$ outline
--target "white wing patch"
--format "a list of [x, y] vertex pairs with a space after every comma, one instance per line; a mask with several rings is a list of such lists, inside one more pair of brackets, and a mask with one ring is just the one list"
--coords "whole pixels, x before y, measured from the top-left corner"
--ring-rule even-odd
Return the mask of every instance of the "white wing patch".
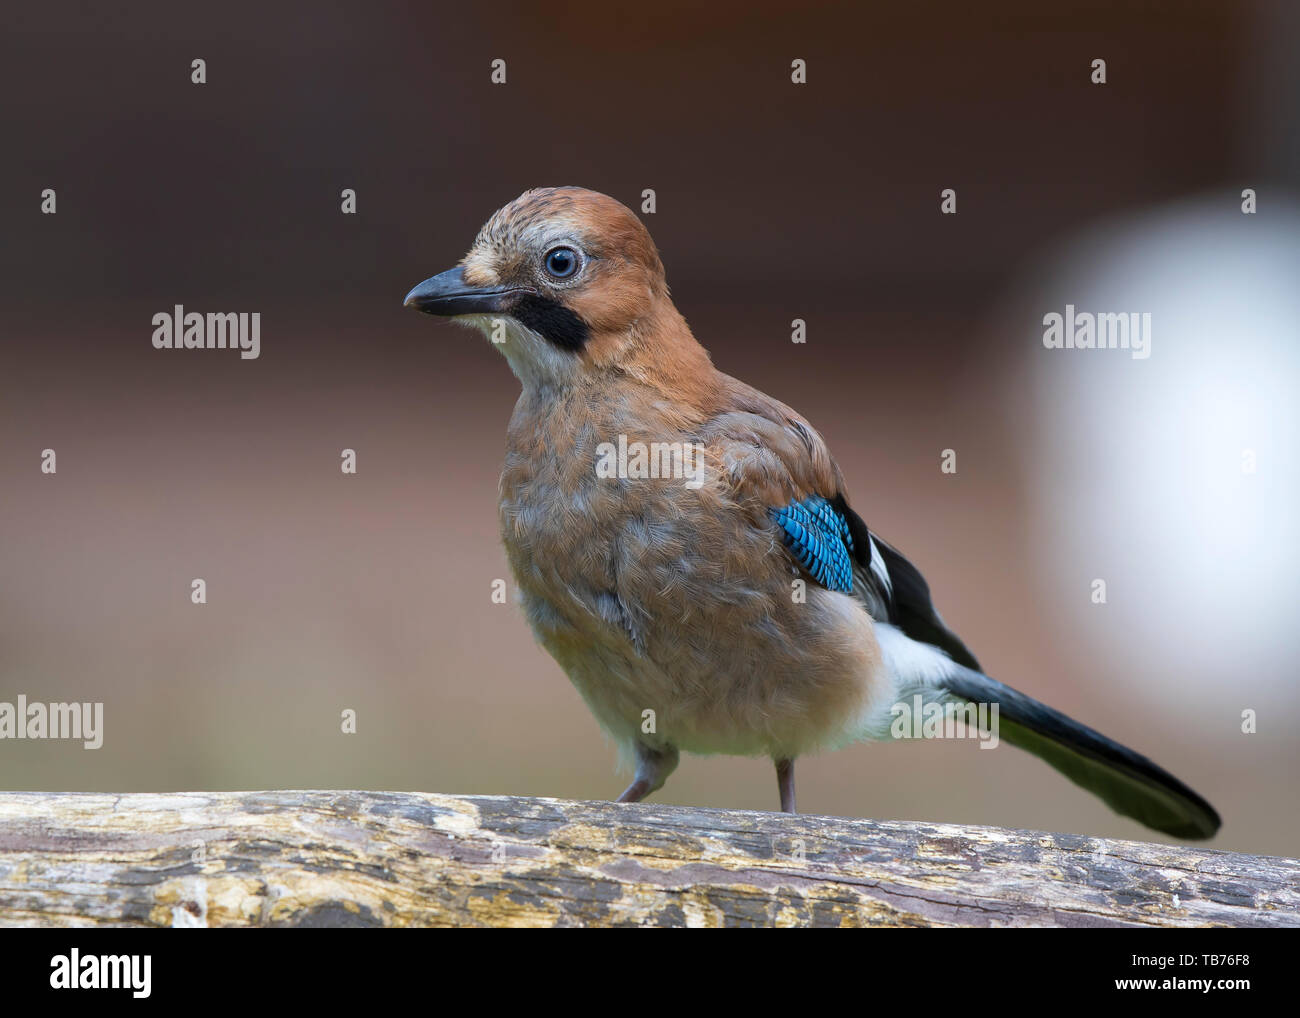
[[887, 595], [892, 599], [893, 593], [891, 579], [882, 555], [874, 539], [868, 535], [870, 547], [870, 569], [880, 582]]

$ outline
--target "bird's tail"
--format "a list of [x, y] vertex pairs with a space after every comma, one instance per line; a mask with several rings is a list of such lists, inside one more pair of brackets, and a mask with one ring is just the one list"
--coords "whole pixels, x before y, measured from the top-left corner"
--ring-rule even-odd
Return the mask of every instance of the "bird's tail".
[[1184, 839], [1212, 838], [1222, 824], [1219, 815], [1205, 799], [1147, 758], [1018, 691], [972, 669], [955, 664], [940, 682], [952, 699], [963, 702], [998, 704], [999, 737], [1040, 757], [1074, 783], [1098, 796], [1118, 813], [1168, 835]]

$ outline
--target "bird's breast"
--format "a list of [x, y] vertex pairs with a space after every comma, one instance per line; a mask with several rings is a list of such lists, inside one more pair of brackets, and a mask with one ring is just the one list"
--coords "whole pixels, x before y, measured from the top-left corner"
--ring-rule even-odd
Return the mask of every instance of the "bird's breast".
[[623, 436], [630, 456], [638, 443], [691, 441], [689, 434], [634, 424], [618, 405], [601, 416], [588, 403], [530, 412], [523, 399], [510, 425], [500, 489], [500, 527], [522, 607], [539, 641], [556, 658], [607, 730], [621, 738], [640, 738], [646, 710], [654, 711], [660, 734], [682, 749], [698, 752], [784, 752], [839, 738], [840, 728], [860, 712], [870, 660], [870, 620], [845, 595], [813, 590], [806, 599], [792, 596], [802, 584], [765, 514], [733, 500], [733, 492], [716, 475], [697, 487], [690, 476], [646, 476], [631, 459], [610, 474], [607, 452]]
[[667, 568], [690, 573], [689, 535], [701, 522], [690, 504], [689, 478], [641, 477], [638, 463], [629, 471], [619, 452], [649, 444], [649, 438], [624, 425], [556, 414], [511, 430], [501, 482], [500, 522], [503, 541], [533, 622], [584, 630], [611, 626], [630, 636], [634, 649], [643, 650], [649, 603]]
[[[737, 511], [724, 487], [708, 480], [704, 449], [690, 432], [644, 406], [617, 394], [587, 393], [582, 397], [536, 404], [523, 397], [511, 422], [501, 483], [500, 529], [525, 610], [539, 638], [558, 658], [565, 642], [635, 661], [664, 662], [679, 658], [683, 648], [705, 645], [702, 630], [734, 612], [758, 614], [771, 593], [755, 575], [770, 570], [771, 536], [755, 532], [749, 518]], [[731, 559], [752, 551], [744, 564]]]

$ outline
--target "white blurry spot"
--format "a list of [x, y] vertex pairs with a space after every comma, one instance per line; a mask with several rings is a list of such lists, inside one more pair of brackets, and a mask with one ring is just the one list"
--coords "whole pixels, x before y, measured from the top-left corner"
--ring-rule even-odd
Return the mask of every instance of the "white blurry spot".
[[[1035, 348], [1027, 380], [1034, 404], [1031, 461], [1027, 464], [1036, 552], [1047, 571], [1045, 593], [1061, 601], [1099, 575], [1108, 578], [1109, 611], [1090, 615], [1086, 596], [1061, 608], [1063, 628], [1089, 643], [1099, 666], [1125, 670], [1152, 696], [1209, 694], [1215, 683], [1293, 684], [1300, 601], [1300, 410], [1300, 206], [1275, 193], [1256, 216], [1241, 216], [1232, 187], [1219, 193], [1099, 227], [1067, 245], [1017, 307], [1016, 327]], [[1042, 316], [1067, 306], [1091, 313], [1151, 312], [1151, 356], [1139, 361], [1127, 350], [1048, 350], [1042, 344]], [[1254, 452], [1254, 473], [1241, 468], [1246, 449]]]

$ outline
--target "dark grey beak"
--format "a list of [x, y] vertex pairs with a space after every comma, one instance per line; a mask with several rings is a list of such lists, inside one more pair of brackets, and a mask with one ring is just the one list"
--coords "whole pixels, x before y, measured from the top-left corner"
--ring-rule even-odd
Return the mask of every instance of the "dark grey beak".
[[415, 287], [405, 296], [404, 305], [425, 313], [443, 316], [499, 313], [505, 309], [505, 301], [508, 296], [521, 292], [516, 287], [476, 288], [465, 282], [462, 267], [457, 267], [425, 280]]

